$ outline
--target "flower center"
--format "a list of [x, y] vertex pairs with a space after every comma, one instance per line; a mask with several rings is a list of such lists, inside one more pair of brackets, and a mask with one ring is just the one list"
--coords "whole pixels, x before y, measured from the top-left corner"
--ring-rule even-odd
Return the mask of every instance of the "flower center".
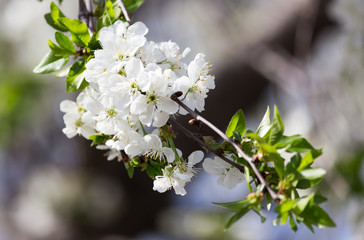
[[106, 112], [110, 118], [111, 117], [112, 117], [116, 115], [116, 112], [114, 108], [110, 108], [109, 109], [108, 108]]
[[157, 96], [154, 94], [150, 94], [148, 97], [148, 99], [147, 103], [152, 103], [150, 102], [155, 103], [157, 99]]

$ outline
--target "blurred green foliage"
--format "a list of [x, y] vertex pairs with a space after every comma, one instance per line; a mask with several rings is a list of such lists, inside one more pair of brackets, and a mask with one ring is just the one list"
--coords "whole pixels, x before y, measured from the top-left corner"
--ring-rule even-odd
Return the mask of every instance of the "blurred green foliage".
[[22, 137], [20, 135], [27, 131], [27, 127], [30, 127], [33, 118], [38, 111], [39, 114], [39, 103], [41, 94], [44, 84], [38, 80], [38, 77], [20, 66], [13, 61], [14, 52], [12, 44], [1, 39], [0, 40], [0, 72], [1, 70], [0, 79], [0, 147], [6, 147], [10, 145], [16, 136]]
[[12, 71], [2, 72], [0, 79], [0, 94], [1, 98], [0, 105], [0, 145], [5, 147], [11, 142], [13, 137], [16, 136], [26, 129], [30, 122], [33, 115], [37, 110], [37, 101], [39, 98], [41, 88], [41, 84], [34, 76], [24, 73]]

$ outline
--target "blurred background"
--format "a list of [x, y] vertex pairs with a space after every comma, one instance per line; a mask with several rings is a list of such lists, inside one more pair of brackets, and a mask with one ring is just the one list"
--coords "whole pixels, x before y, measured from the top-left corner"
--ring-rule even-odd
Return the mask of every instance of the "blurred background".
[[[79, 136], [69, 140], [62, 132], [63, 122], [59, 104], [63, 99], [75, 99], [75, 94], [66, 94], [64, 81], [51, 75], [35, 75], [31, 71], [48, 51], [47, 40], [53, 38], [54, 32], [46, 23], [43, 17], [49, 10], [50, 0], [0, 0], [0, 152], [0, 240], [87, 239], [115, 240], [132, 239], [158, 240], [171, 239], [345, 239], [361, 240], [364, 235], [364, 81], [364, 0], [192, 0], [180, 1], [147, 0], [133, 16], [133, 21], [143, 21], [149, 29], [148, 40], [177, 42], [181, 48], [189, 47], [193, 50], [189, 56], [191, 60], [199, 52], [204, 52], [212, 65], [216, 76], [216, 89], [210, 92], [202, 115], [222, 129], [226, 128], [230, 117], [241, 107], [247, 118], [248, 128], [255, 130], [268, 105], [278, 105], [286, 128], [285, 135], [302, 134], [318, 148], [324, 148], [324, 153], [315, 164], [328, 172], [319, 189], [330, 200], [324, 206], [338, 225], [333, 229], [315, 229], [315, 235], [303, 226], [294, 235], [288, 226], [272, 227], [270, 214], [263, 225], [257, 215], [249, 214], [238, 222], [227, 232], [221, 231], [230, 214], [210, 203], [244, 199], [247, 193], [243, 183], [231, 191], [217, 185], [215, 177], [202, 172], [186, 188], [188, 193], [185, 197], [176, 196], [173, 191], [161, 194], [152, 190], [152, 182], [144, 172], [137, 171], [133, 180], [129, 179], [123, 165], [115, 161], [107, 161], [102, 152], [90, 147], [90, 143]], [[69, 18], [77, 18], [78, 5], [76, 1], [64, 0], [60, 8]], [[199, 148], [181, 135], [177, 141], [177, 147], [189, 153]]]

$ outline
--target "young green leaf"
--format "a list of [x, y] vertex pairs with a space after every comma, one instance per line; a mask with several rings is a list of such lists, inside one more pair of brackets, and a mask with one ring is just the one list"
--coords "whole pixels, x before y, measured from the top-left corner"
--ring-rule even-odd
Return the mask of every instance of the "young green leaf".
[[68, 62], [69, 58], [70, 57], [66, 57], [58, 56], [53, 52], [50, 52], [46, 54], [41, 61], [33, 70], [34, 73], [37, 73], [42, 74], [54, 72], [59, 70]]
[[104, 27], [110, 26], [112, 23], [110, 16], [108, 14], [106, 10], [103, 15], [99, 18], [98, 18], [97, 22], [96, 27], [97, 32]]
[[315, 204], [313, 204], [310, 208], [306, 208], [306, 209], [302, 214], [302, 215], [304, 218], [304, 222], [307, 227], [307, 225], [311, 226], [314, 225], [320, 227], [318, 228], [332, 227], [336, 227], [336, 225], [334, 222], [324, 210], [317, 205]]
[[158, 176], [163, 175], [163, 173], [161, 169], [162, 168], [161, 164], [155, 161], [149, 161], [147, 167], [146, 166], [146, 171], [148, 175], [151, 179], [155, 180], [155, 177]]
[[74, 63], [70, 69], [68, 76], [66, 80], [66, 88], [67, 92], [71, 92], [84, 89], [87, 85], [87, 83], [84, 79], [83, 72], [86, 68], [85, 69], [86, 60], [85, 58], [81, 58]]
[[127, 171], [128, 175], [130, 179], [133, 178], [134, 171], [134, 167], [129, 164], [130, 163], [125, 163], [125, 167]]
[[251, 206], [249, 205], [244, 205], [244, 207], [242, 208], [233, 215], [228, 221], [224, 228], [224, 231], [227, 231], [233, 224], [244, 216], [251, 208]]
[[321, 179], [326, 173], [326, 171], [324, 169], [320, 168], [310, 168], [312, 169], [307, 169], [300, 172], [304, 179], [311, 180]]
[[62, 48], [67, 50], [72, 53], [75, 53], [75, 48], [71, 40], [65, 35], [59, 32], [56, 32], [55, 34], [55, 38], [57, 42]]
[[322, 153], [322, 149], [317, 149], [319, 150], [314, 150], [309, 152], [303, 157], [299, 166], [298, 165], [297, 171], [301, 171], [305, 169], [311, 165], [317, 157], [319, 157]]
[[295, 232], [296, 232], [298, 228], [297, 229], [297, 225], [295, 221], [293, 216], [292, 215], [291, 213], [289, 216], [289, 220], [290, 226], [294, 233]]
[[100, 145], [105, 144], [106, 141], [110, 139], [111, 136], [100, 133], [96, 133], [98, 134], [91, 135], [90, 134], [89, 139], [92, 140], [91, 146]]
[[246, 206], [250, 205], [256, 201], [256, 199], [246, 199], [248, 200], [234, 201], [236, 202], [219, 203], [214, 203], [212, 204], [217, 205], [223, 207], [232, 211], [237, 212], [241, 209], [244, 208], [246, 208]]
[[272, 160], [274, 162], [274, 166], [277, 173], [280, 179], [282, 180], [284, 176], [284, 159], [277, 153], [272, 153], [268, 154], [268, 159]]
[[241, 135], [239, 136], [243, 136], [245, 132], [246, 126], [245, 118], [242, 110], [240, 108], [234, 115], [230, 121], [230, 122], [226, 131], [226, 134], [230, 139], [233, 135], [234, 131], [238, 132]]
[[64, 32], [68, 31], [68, 29], [58, 22], [59, 18], [64, 18], [65, 16], [57, 6], [54, 2], [51, 2], [50, 9], [51, 9], [51, 13], [49, 13], [44, 16], [47, 23], [52, 27], [57, 30]]
[[64, 57], [68, 57], [68, 56], [73, 54], [73, 52], [70, 52], [70, 51], [59, 46], [53, 43], [52, 41], [48, 40], [48, 44], [50, 48], [55, 56]]
[[276, 106], [275, 105], [274, 113], [271, 130], [269, 138], [269, 143], [273, 145], [279, 142], [283, 135], [284, 129], [283, 123], [278, 110]]
[[144, 0], [123, 0], [123, 2], [128, 13], [131, 13], [137, 10], [144, 2]]
[[254, 192], [253, 191], [252, 187], [250, 183], [250, 179], [251, 175], [250, 176], [250, 171], [249, 167], [245, 166], [244, 167], [244, 173], [245, 179], [246, 181], [250, 192]]
[[87, 46], [91, 39], [90, 35], [88, 31], [88, 27], [82, 22], [78, 20], [75, 19], [61, 18], [60, 17], [59, 22], [64, 26], [71, 32], [72, 40], [75, 44], [81, 47]]
[[294, 207], [294, 213], [298, 215], [300, 215], [306, 208], [309, 204], [313, 202], [314, 194], [311, 194], [307, 196], [300, 199], [296, 200]]
[[256, 131], [257, 134], [262, 138], [267, 134], [271, 127], [270, 118], [270, 110], [269, 106], [268, 106], [264, 116], [263, 117], [262, 121], [261, 121], [259, 126], [258, 127]]

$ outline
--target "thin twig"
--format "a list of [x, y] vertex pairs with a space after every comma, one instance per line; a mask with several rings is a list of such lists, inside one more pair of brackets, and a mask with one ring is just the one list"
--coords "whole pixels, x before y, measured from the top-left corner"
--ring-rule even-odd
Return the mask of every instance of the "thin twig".
[[[78, 16], [79, 20], [86, 24], [86, 25], [88, 28], [90, 34], [92, 35], [94, 30], [96, 30], [92, 20], [92, 12], [91, 14], [92, 9], [90, 10], [88, 10], [88, 9], [84, 1], [85, 0], [79, 0], [79, 12]], [[92, 5], [89, 7], [92, 8]]]
[[238, 169], [243, 173], [244, 173], [244, 167], [234, 162], [227, 158], [223, 155], [218, 152], [219, 151], [214, 149], [199, 138], [195, 136], [195, 135], [174, 119], [170, 117], [168, 121], [170, 124], [176, 127], [183, 133], [188, 137], [192, 138], [195, 141], [202, 147], [205, 147], [209, 151], [216, 155], [226, 162], [230, 164]]
[[88, 12], [89, 14], [88, 13], [88, 18], [90, 25], [90, 27], [89, 27], [92, 31], [96, 31], [96, 23], [92, 13], [93, 11], [93, 7], [92, 0], [89, 0], [89, 8], [90, 8]]
[[240, 156], [246, 160], [253, 170], [255, 174], [261, 183], [263, 183], [274, 200], [279, 200], [278, 196], [270, 187], [253, 162], [252, 158], [248, 156], [248, 155], [244, 153], [240, 146], [237, 145], [234, 141], [227, 137], [224, 133], [211, 123], [207, 120], [199, 115], [178, 99], [178, 96], [181, 96], [181, 92], [177, 92], [170, 97], [174, 101], [183, 108], [193, 117], [198, 120], [202, 122], [223, 138], [223, 140], [227, 142], [233, 146], [237, 151]]
[[128, 23], [129, 21], [130, 23], [130, 19], [128, 13], [122, 0], [119, 0], [119, 5], [122, 11], [124, 16]]

